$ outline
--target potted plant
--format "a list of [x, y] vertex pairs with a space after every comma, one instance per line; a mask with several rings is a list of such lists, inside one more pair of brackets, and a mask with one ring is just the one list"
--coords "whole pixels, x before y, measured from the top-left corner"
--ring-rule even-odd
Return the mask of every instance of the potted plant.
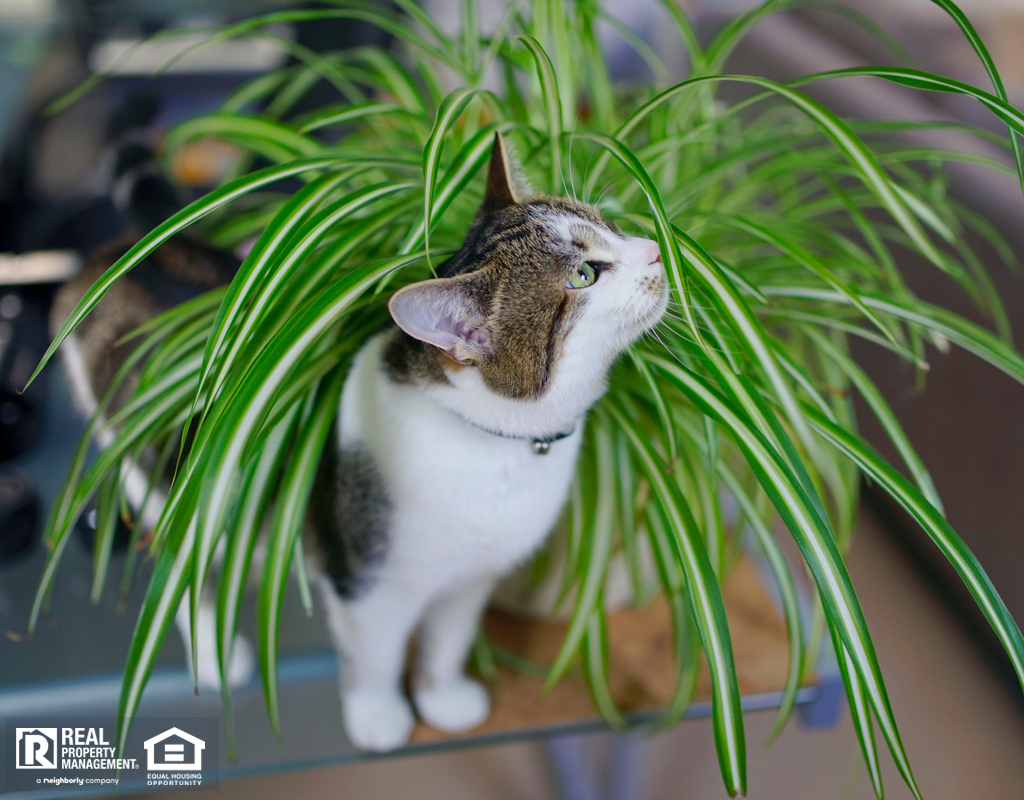
[[[843, 560], [855, 518], [861, 477], [867, 476], [913, 515], [964, 579], [1024, 682], [1024, 641], [981, 566], [946, 521], [929, 475], [878, 391], [848, 355], [851, 336], [866, 339], [924, 369], [927, 344], [957, 344], [1024, 383], [1024, 361], [1007, 340], [999, 298], [971, 261], [965, 235], [975, 223], [946, 199], [919, 163], [937, 164], [955, 155], [908, 148], [898, 133], [933, 123], [886, 125], [841, 118], [802, 91], [815, 82], [868, 75], [926, 91], [958, 92], [983, 104], [1004, 123], [1024, 186], [1017, 134], [1024, 133], [1024, 116], [1008, 103], [999, 75], [969, 21], [950, 0], [935, 0], [967, 36], [992, 79], [990, 91], [902, 66], [845, 69], [780, 84], [761, 77], [722, 74], [726, 59], [752, 25], [791, 4], [771, 0], [736, 18], [703, 44], [672, 0], [663, 9], [690, 61], [689, 77], [673, 85], [652, 49], [618, 27], [661, 79], [644, 86], [612, 82], [596, 26], [611, 19], [597, 0], [512, 2], [492, 35], [480, 33], [474, 2], [465, 3], [460, 32], [449, 36], [411, 0], [383, 8], [353, 0], [321, 9], [270, 13], [221, 30], [213, 37], [265, 36], [273, 23], [329, 18], [369, 21], [393, 36], [396, 48], [313, 53], [291, 45], [298, 62], [245, 84], [218, 112], [185, 121], [167, 134], [167, 152], [198, 136], [226, 140], [247, 153], [221, 184], [146, 235], [92, 287], [56, 336], [44, 364], [115, 281], [189, 225], [218, 246], [236, 246], [257, 236], [232, 284], [163, 314], [139, 333], [136, 355], [144, 376], [116, 415], [117, 433], [90, 466], [84, 441], [47, 529], [50, 556], [29, 624], [36, 625], [73, 522], [97, 491], [104, 509], [117, 508], [119, 464], [149, 448], [173, 459], [190, 433], [165, 509], [147, 544], [156, 559], [125, 670], [120, 708], [122, 744], [160, 644], [186, 588], [197, 598], [219, 540], [227, 539], [217, 618], [223, 677], [260, 517], [274, 515], [259, 583], [260, 660], [271, 722], [277, 724], [275, 645], [282, 593], [293, 569], [308, 601], [299, 534], [317, 460], [348, 360], [383, 319], [391, 290], [426, 276], [460, 241], [481, 198], [480, 172], [498, 132], [514, 143], [532, 180], [550, 194], [575, 194], [629, 232], [658, 238], [674, 296], [670, 317], [615, 365], [609, 390], [591, 414], [571, 506], [562, 584], [576, 587], [574, 607], [552, 681], [580, 654], [598, 709], [618, 721], [606, 684], [602, 590], [610, 558], [618, 549], [640, 588], [640, 536], [647, 540], [671, 608], [678, 659], [678, 687], [665, 719], [678, 720], [688, 704], [702, 651], [711, 670], [715, 739], [729, 794], [746, 791], [743, 722], [720, 585], [751, 529], [777, 580], [790, 638], [790, 668], [775, 733], [788, 719], [800, 683], [826, 635], [835, 648], [865, 760], [881, 797], [873, 723], [913, 792], [917, 793], [865, 622]], [[913, 250], [960, 284], [996, 325], [996, 334], [914, 296], [900, 276], [899, 259]], [[817, 590], [818, 611], [806, 637], [788, 564], [770, 530], [777, 517], [793, 537]], [[851, 393], [860, 393], [904, 459], [900, 468], [885, 462], [856, 432]], [[338, 102], [295, 117], [288, 109], [320, 78], [335, 86]], [[103, 528], [96, 537], [96, 581], [104, 581], [112, 536]], [[726, 103], [718, 93], [725, 82], [749, 88], [745, 98]], [[722, 492], [736, 500], [740, 519], [724, 521]], [[290, 178], [300, 181], [298, 190], [274, 189]]]

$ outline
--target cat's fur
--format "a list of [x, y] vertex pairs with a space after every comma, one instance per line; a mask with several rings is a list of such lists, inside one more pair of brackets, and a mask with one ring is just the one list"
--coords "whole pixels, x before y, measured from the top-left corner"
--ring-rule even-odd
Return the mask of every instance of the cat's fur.
[[[584, 414], [605, 390], [608, 367], [621, 350], [659, 320], [667, 304], [667, 285], [656, 242], [620, 236], [592, 207], [563, 198], [518, 196], [500, 136], [492, 156], [485, 199], [461, 249], [440, 269], [440, 277], [401, 288], [388, 304], [397, 326], [376, 335], [357, 354], [343, 391], [333, 446], [323, 458], [314, 495], [307, 549], [342, 665], [340, 676], [344, 724], [351, 740], [362, 749], [387, 750], [404, 744], [413, 728], [413, 713], [401, 687], [407, 643], [418, 630], [418, 661], [413, 673], [413, 701], [423, 720], [447, 732], [469, 729], [486, 719], [490, 705], [484, 687], [464, 675], [464, 664], [484, 606], [497, 579], [532, 553], [552, 530], [565, 502], [583, 434]], [[584, 288], [569, 288], [568, 281], [585, 264], [593, 265], [597, 280]], [[200, 658], [215, 659], [212, 641], [199, 643]]]

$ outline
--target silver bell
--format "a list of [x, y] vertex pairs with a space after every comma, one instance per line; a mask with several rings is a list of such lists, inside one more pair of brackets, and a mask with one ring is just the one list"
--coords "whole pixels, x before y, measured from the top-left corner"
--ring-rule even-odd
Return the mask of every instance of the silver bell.
[[551, 444], [549, 441], [534, 440], [533, 445], [532, 443], [533, 452], [538, 455], [545, 455], [549, 452]]

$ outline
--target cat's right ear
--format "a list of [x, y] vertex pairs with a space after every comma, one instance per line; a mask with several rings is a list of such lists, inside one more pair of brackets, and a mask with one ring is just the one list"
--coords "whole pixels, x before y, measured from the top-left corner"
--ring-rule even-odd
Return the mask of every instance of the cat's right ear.
[[393, 295], [388, 305], [392, 318], [401, 329], [414, 338], [439, 348], [451, 359], [461, 364], [471, 365], [479, 362], [492, 352], [492, 340], [485, 326], [485, 319], [469, 288], [461, 281], [449, 278], [424, 281], [406, 286]]
[[508, 206], [517, 204], [522, 201], [516, 190], [515, 182], [507, 148], [500, 132], [495, 134], [495, 138], [492, 148], [487, 183], [483, 202], [480, 211], [484, 213], [499, 210]]

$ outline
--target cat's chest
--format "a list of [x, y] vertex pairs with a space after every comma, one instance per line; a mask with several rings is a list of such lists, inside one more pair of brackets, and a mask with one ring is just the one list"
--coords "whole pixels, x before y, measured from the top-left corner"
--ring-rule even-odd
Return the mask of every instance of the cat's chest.
[[503, 438], [472, 426], [422, 395], [415, 387], [396, 385], [380, 374], [373, 361], [377, 354], [372, 342], [356, 361], [343, 396], [341, 422], [342, 441], [358, 442], [373, 456], [390, 496], [392, 551], [397, 557], [420, 558], [469, 567], [504, 570], [533, 550], [557, 521], [573, 475], [581, 431], [553, 444], [545, 456], [535, 453], [529, 440]]
[[547, 455], [537, 455], [528, 440], [506, 438], [465, 426], [460, 421], [423, 415], [406, 420], [392, 429], [401, 432], [401, 438], [384, 444], [395, 448], [383, 457], [385, 469], [396, 493], [414, 497], [421, 506], [429, 501], [439, 514], [459, 514], [499, 525], [510, 514], [519, 518], [529, 516], [531, 509], [559, 503], [573, 472], [578, 444], [575, 437], [555, 443]]
[[444, 430], [431, 430], [418, 437], [408, 437], [400, 455], [383, 461], [386, 479], [393, 496], [392, 532], [395, 556], [410, 563], [422, 563], [453, 578], [481, 573], [502, 574], [535, 550], [556, 524], [571, 483], [578, 446], [575, 438], [556, 443], [547, 455], [535, 455], [528, 441], [502, 439], [491, 435], [444, 438]]
[[504, 438], [465, 424], [460, 418], [408, 392], [394, 404], [395, 417], [379, 428], [379, 441], [366, 443], [378, 456], [400, 524], [404, 516], [421, 531], [436, 530], [450, 546], [477, 544], [499, 546], [502, 541], [513, 544], [520, 538], [531, 541], [549, 530], [561, 508], [573, 474], [580, 433], [553, 444], [546, 455], [535, 454], [530, 440]]

